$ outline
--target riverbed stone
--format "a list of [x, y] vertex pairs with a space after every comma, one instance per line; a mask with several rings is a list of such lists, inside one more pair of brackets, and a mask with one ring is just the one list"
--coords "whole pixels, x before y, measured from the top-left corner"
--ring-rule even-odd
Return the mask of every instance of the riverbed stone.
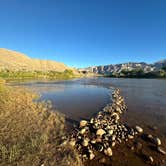
[[113, 134], [113, 130], [108, 130], [108, 134], [111, 136]]
[[82, 143], [83, 146], [86, 147], [87, 147], [89, 143], [89, 139], [84, 139]]
[[95, 149], [100, 152], [104, 151], [103, 150], [103, 145], [100, 143], [96, 143], [95, 145]]
[[113, 135], [112, 137], [112, 141], [115, 141], [116, 137], [116, 135]]
[[80, 134], [84, 135], [86, 131], [86, 129], [84, 128], [80, 130]]
[[131, 139], [135, 138], [134, 137], [133, 135], [128, 134], [128, 138]]
[[102, 135], [106, 133], [105, 130], [101, 129], [98, 129], [96, 133], [96, 135], [102, 136]]
[[73, 138], [69, 143], [70, 145], [74, 147], [76, 143], [76, 142]]
[[143, 129], [139, 126], [135, 126], [136, 131], [139, 131], [137, 132], [142, 133], [143, 131]]
[[80, 127], [84, 127], [89, 123], [85, 120], [81, 120], [80, 123]]
[[149, 156], [148, 158], [151, 163], [153, 163], [154, 160], [152, 156]]
[[164, 155], [166, 155], [166, 151], [160, 146], [158, 146], [157, 149], [158, 152]]
[[110, 147], [104, 150], [105, 155], [110, 156], [112, 156], [112, 149]]
[[157, 137], [155, 138], [154, 139], [155, 144], [159, 146], [160, 144], [161, 146], [161, 140]]
[[94, 153], [91, 152], [89, 156], [89, 159], [92, 160], [96, 157], [95, 156]]
[[113, 147], [117, 144], [115, 142], [112, 142], [111, 146]]

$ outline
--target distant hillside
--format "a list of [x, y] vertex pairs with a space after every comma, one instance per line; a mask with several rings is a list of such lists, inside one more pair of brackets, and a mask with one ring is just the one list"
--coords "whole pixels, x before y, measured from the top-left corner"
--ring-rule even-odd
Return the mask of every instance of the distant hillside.
[[100, 74], [118, 73], [119, 73], [123, 70], [130, 70], [128, 71], [135, 69], [142, 69], [145, 73], [159, 71], [162, 67], [166, 66], [166, 59], [161, 61], [160, 61], [153, 64], [148, 64], [144, 62], [137, 63], [133, 62], [118, 64], [112, 65], [114, 64], [100, 66], [96, 66], [85, 68], [78, 69], [79, 71], [86, 72], [90, 72]]
[[62, 72], [66, 70], [66, 69], [70, 69], [75, 70], [71, 68], [62, 63], [54, 61], [44, 60], [34, 59], [27, 56], [23, 54], [18, 52], [5, 49], [1, 48], [0, 49], [0, 70], [20, 71], [53, 71]]

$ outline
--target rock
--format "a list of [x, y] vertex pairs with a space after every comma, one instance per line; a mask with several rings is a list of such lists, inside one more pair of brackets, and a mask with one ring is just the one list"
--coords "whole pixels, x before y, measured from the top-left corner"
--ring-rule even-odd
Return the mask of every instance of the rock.
[[150, 134], [149, 135], [148, 133], [147, 138], [151, 140], [153, 139], [153, 136]]
[[113, 147], [117, 144], [115, 142], [112, 142], [111, 146]]
[[152, 156], [149, 156], [148, 158], [151, 163], [153, 163], [154, 160]]
[[103, 145], [99, 143], [98, 143], [96, 144], [95, 145], [95, 149], [100, 152], [103, 151]]
[[139, 134], [137, 133], [139, 132], [135, 131], [135, 135]]
[[135, 128], [137, 132], [142, 133], [143, 131], [143, 130], [140, 126], [136, 126]]
[[166, 155], [166, 152], [162, 147], [158, 146], [157, 149], [157, 151], [164, 155]]
[[120, 113], [121, 115], [122, 112], [120, 108], [118, 107], [116, 107], [116, 111]]
[[118, 142], [121, 143], [122, 142], [120, 138], [117, 138]]
[[94, 144], [96, 143], [96, 140], [91, 140], [91, 143]]
[[96, 133], [96, 135], [102, 136], [102, 135], [106, 133], [105, 130], [101, 129], [98, 129]]
[[152, 163], [154, 160], [152, 156], [150, 156], [148, 152], [143, 149], [141, 152], [142, 152], [142, 157], [146, 160]]
[[96, 142], [102, 142], [102, 139], [98, 137], [97, 139], [96, 137]]
[[129, 134], [128, 133], [128, 138], [131, 139], [135, 138], [133, 137], [135, 136], [133, 136]]
[[113, 135], [112, 137], [112, 141], [115, 141], [116, 137], [116, 135]]
[[84, 128], [80, 130], [80, 134], [84, 135], [86, 131], [86, 129]]
[[108, 134], [111, 136], [113, 134], [113, 130], [108, 130]]
[[82, 144], [84, 147], [88, 146], [89, 142], [89, 138], [88, 140], [87, 138], [83, 140]]
[[62, 142], [61, 146], [63, 146], [67, 144], [69, 142], [66, 140]]
[[87, 160], [88, 158], [86, 154], [83, 154], [82, 157], [84, 160]]
[[105, 155], [110, 156], [112, 156], [112, 149], [110, 148], [108, 148], [104, 150]]
[[71, 140], [69, 143], [70, 145], [74, 147], [76, 143], [76, 141], [75, 140]]
[[94, 119], [92, 118], [91, 117], [90, 123], [93, 124], [94, 123]]
[[109, 136], [107, 135], [105, 135], [104, 139], [107, 141], [109, 141]]
[[80, 127], [84, 127], [89, 123], [85, 120], [81, 120], [80, 123]]
[[111, 128], [108, 124], [107, 127], [104, 129], [108, 130], [111, 129]]
[[155, 138], [154, 139], [154, 143], [159, 146], [160, 144], [161, 146], [161, 140], [157, 137]]
[[115, 120], [119, 120], [119, 115], [118, 114], [114, 112], [115, 113], [110, 114], [112, 115], [110, 116], [115, 118]]
[[94, 153], [90, 153], [89, 158], [91, 160], [93, 160], [95, 157]]
[[150, 141], [158, 146], [161, 145], [161, 140], [157, 137], [154, 138], [152, 135], [148, 134], [147, 137]]

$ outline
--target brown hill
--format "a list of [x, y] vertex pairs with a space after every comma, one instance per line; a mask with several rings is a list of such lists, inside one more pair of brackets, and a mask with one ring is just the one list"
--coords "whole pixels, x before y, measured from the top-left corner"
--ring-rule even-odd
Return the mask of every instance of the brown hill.
[[53, 71], [62, 72], [67, 69], [70, 69], [74, 70], [74, 69], [69, 67], [62, 63], [54, 61], [47, 60], [43, 60], [35, 59], [29, 57], [21, 53], [14, 51], [9, 50], [2, 48], [0, 48], [0, 70], [4, 70], [6, 69], [12, 71], [24, 71], [22, 70], [29, 71]]

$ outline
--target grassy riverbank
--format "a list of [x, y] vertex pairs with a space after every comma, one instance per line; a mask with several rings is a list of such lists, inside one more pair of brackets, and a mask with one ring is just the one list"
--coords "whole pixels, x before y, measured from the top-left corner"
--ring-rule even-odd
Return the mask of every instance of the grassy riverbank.
[[66, 70], [63, 72], [47, 71], [46, 72], [38, 71], [0, 71], [0, 77], [6, 80], [11, 80], [28, 79], [58, 79], [56, 80], [64, 79], [68, 79], [76, 77], [78, 77], [78, 74], [76, 74], [71, 70]]
[[33, 101], [38, 97], [29, 91], [21, 88], [15, 88], [4, 86], [4, 82], [1, 78], [0, 89], [0, 165], [26, 165], [24, 166], [34, 165], [34, 166], [43, 164], [52, 166], [59, 165], [72, 165], [76, 166], [80, 165], [80, 161], [75, 151], [68, 145], [63, 146], [59, 146], [61, 142], [61, 138], [65, 135], [65, 120], [64, 116], [57, 112], [51, 110], [51, 104], [44, 102], [37, 103]]

